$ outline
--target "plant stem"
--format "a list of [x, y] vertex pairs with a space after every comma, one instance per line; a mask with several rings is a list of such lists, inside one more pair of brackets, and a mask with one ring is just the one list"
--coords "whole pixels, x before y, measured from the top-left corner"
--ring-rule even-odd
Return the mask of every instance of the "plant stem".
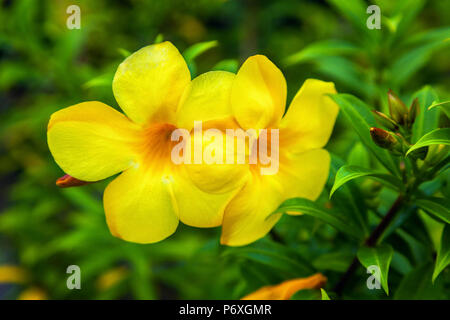
[[[387, 228], [390, 224], [401, 207], [405, 198], [400, 194], [395, 201], [387, 213], [371, 234], [365, 241], [364, 244], [370, 247], [375, 246], [382, 235]], [[352, 276], [356, 270], [359, 263], [357, 257], [355, 257], [350, 265], [347, 270], [336, 285], [333, 290], [337, 295], [341, 295], [342, 292], [345, 286]]]

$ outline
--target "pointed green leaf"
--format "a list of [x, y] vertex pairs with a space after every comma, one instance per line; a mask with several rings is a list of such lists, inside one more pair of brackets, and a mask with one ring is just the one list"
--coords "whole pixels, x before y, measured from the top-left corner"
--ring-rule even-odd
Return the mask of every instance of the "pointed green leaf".
[[362, 247], [357, 251], [357, 256], [362, 265], [367, 268], [374, 265], [378, 267], [380, 271], [379, 275], [381, 279], [378, 279], [386, 293], [389, 295], [388, 280], [388, 276], [389, 266], [394, 252], [391, 246], [387, 245], [381, 245], [377, 247]]
[[345, 221], [340, 218], [341, 216], [330, 210], [327, 210], [321, 207], [312, 201], [307, 199], [297, 198], [293, 198], [295, 199], [290, 199], [284, 202], [274, 213], [280, 212], [282, 213], [290, 211], [296, 212], [300, 212], [304, 214], [310, 215], [319, 219], [335, 228], [340, 231], [357, 238], [360, 239], [363, 237], [361, 230], [353, 225]]
[[183, 53], [183, 55], [186, 60], [187, 61], [191, 61], [201, 54], [212, 48], [217, 46], [218, 45], [218, 41], [215, 40], [211, 41], [197, 43], [193, 45], [186, 49]]
[[313, 43], [309, 45], [300, 51], [286, 58], [285, 61], [286, 66], [312, 61], [325, 56], [330, 56], [339, 55], [356, 52], [360, 49], [350, 42], [346, 42], [341, 40], [327, 40]]
[[450, 263], [450, 225], [446, 224], [442, 233], [440, 245], [440, 249], [439, 249], [434, 270], [432, 278], [433, 283], [438, 276]]
[[450, 145], [450, 128], [444, 128], [442, 129], [436, 129], [426, 134], [417, 141], [414, 145], [410, 147], [406, 154], [406, 156], [414, 150], [427, 146], [437, 144]]
[[336, 175], [334, 184], [330, 193], [330, 199], [336, 190], [347, 182], [354, 179], [367, 176], [372, 178], [380, 182], [386, 186], [395, 190], [401, 190], [403, 187], [402, 181], [392, 175], [383, 173], [375, 172], [371, 170], [356, 166], [350, 166], [346, 165], [339, 169]]
[[428, 197], [425, 197], [416, 199], [415, 203], [421, 208], [425, 211], [442, 220], [448, 224], [450, 224], [450, 202], [447, 198]]
[[430, 132], [438, 127], [440, 110], [435, 108], [429, 109], [428, 107], [432, 105], [434, 101], [438, 100], [437, 94], [431, 86], [425, 86], [412, 95], [411, 101], [417, 98], [419, 102], [419, 111], [416, 116], [413, 126], [412, 131], [412, 137], [411, 139], [412, 143], [416, 143], [423, 135]]
[[399, 176], [399, 170], [393, 156], [388, 151], [377, 146], [372, 140], [370, 136], [370, 128], [376, 126], [375, 120], [370, 110], [362, 101], [351, 95], [347, 94], [335, 94], [330, 96], [339, 106], [343, 113], [348, 119], [353, 128], [361, 139], [361, 141], [386, 168], [391, 172]]
[[321, 288], [321, 294], [322, 300], [331, 300], [328, 295], [326, 291], [325, 290]]

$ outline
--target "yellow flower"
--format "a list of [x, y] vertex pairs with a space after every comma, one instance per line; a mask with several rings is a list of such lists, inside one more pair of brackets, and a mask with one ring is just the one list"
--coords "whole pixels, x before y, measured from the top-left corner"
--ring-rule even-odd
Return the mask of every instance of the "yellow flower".
[[221, 243], [233, 246], [248, 244], [266, 235], [281, 217], [281, 213], [271, 214], [287, 198], [299, 197], [315, 200], [320, 194], [328, 177], [330, 158], [328, 152], [322, 148], [327, 142], [331, 134], [338, 112], [338, 107], [327, 94], [336, 93], [334, 83], [307, 79], [295, 96], [284, 116], [287, 90], [283, 74], [266, 56], [256, 55], [247, 59], [238, 72], [232, 86], [230, 101], [234, 117], [243, 129], [279, 129], [279, 164], [278, 173], [271, 175], [261, 175], [261, 163], [250, 165], [248, 179], [244, 187], [226, 207], [223, 219]]
[[37, 287], [30, 287], [21, 292], [17, 300], [47, 300], [48, 298], [46, 293], [41, 289]]
[[28, 278], [27, 272], [22, 268], [17, 266], [11, 265], [0, 265], [0, 283], [14, 283], [21, 284], [26, 282]]
[[[176, 128], [192, 129], [194, 120], [203, 121], [205, 125], [224, 123], [232, 119], [230, 106], [228, 102], [231, 88], [235, 75], [229, 72], [219, 71], [208, 72], [191, 81], [188, 67], [178, 50], [169, 41], [142, 48], [127, 58], [117, 69], [113, 82], [113, 94], [125, 115], [98, 101], [85, 102], [57, 111], [52, 115], [48, 125], [48, 146], [55, 160], [64, 172], [76, 179], [89, 182], [101, 180], [121, 172], [106, 188], [103, 199], [107, 223], [112, 234], [125, 240], [141, 243], [151, 243], [163, 240], [175, 231], [180, 220], [185, 224], [198, 227], [215, 227], [221, 225], [224, 208], [236, 192], [233, 181], [243, 174], [237, 171], [233, 173], [221, 167], [206, 170], [214, 175], [198, 174], [205, 165], [193, 165], [192, 170], [187, 170], [187, 165], [175, 165], [171, 159], [171, 151], [177, 143], [171, 140], [171, 134]], [[215, 190], [214, 194], [204, 192], [196, 185], [206, 185]], [[196, 175], [196, 184], [191, 182], [190, 174]], [[222, 175], [222, 179], [217, 179], [217, 175]]]
[[288, 300], [297, 292], [301, 290], [310, 289], [318, 289], [325, 285], [327, 278], [320, 273], [318, 273], [306, 278], [299, 278], [286, 281], [281, 283], [277, 285], [263, 287], [252, 293], [242, 298], [242, 300]]

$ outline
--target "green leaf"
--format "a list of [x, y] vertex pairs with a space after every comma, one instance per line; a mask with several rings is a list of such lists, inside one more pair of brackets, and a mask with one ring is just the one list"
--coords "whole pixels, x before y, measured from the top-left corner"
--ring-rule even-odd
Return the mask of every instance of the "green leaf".
[[446, 128], [440, 129], [438, 128], [426, 134], [417, 141], [414, 145], [410, 147], [406, 154], [406, 156], [413, 151], [420, 148], [431, 145], [440, 144], [446, 145], [450, 145], [450, 128]]
[[432, 281], [432, 277], [433, 267], [430, 263], [426, 263], [414, 269], [410, 272], [403, 278], [394, 295], [394, 299], [399, 300], [416, 300], [445, 299], [445, 297], [441, 281], [436, 281], [433, 285]]
[[200, 55], [208, 50], [217, 46], [218, 45], [218, 41], [215, 40], [211, 41], [197, 43], [193, 45], [186, 49], [183, 53], [184, 58], [188, 61], [192, 61], [193, 60]]
[[405, 54], [404, 54], [394, 61], [390, 70], [391, 80], [394, 85], [397, 86], [401, 85], [405, 82], [417, 71], [424, 66], [431, 57], [432, 53], [439, 49], [443, 48], [449, 45], [450, 41], [442, 41], [440, 42], [435, 42], [426, 44], [417, 48], [411, 50], [407, 50]]
[[392, 175], [383, 173], [375, 172], [371, 170], [356, 166], [347, 165], [340, 168], [336, 174], [335, 181], [330, 193], [330, 199], [336, 190], [347, 182], [356, 178], [368, 176], [395, 190], [401, 190], [403, 187], [402, 181]]
[[326, 291], [325, 290], [321, 288], [320, 291], [321, 289], [321, 296], [322, 300], [331, 300], [328, 295]]
[[327, 270], [341, 272], [345, 272], [348, 267], [354, 258], [354, 253], [350, 252], [332, 252], [328, 253], [321, 254], [316, 258], [312, 261], [313, 266], [318, 270], [322, 271]]
[[309, 45], [300, 51], [286, 58], [285, 61], [286, 66], [294, 65], [296, 64], [313, 61], [319, 58], [326, 56], [343, 55], [341, 54], [353, 53], [359, 50], [359, 48], [353, 44], [345, 41], [339, 40], [327, 40], [313, 43]]
[[368, 16], [366, 13], [367, 4], [361, 0], [348, 0], [344, 1], [338, 0], [328, 0], [328, 2], [338, 10], [341, 15], [345, 17], [348, 21], [352, 23], [354, 27], [365, 33], [370, 34], [368, 29], [366, 25], [366, 21]]
[[369, 168], [370, 166], [370, 158], [369, 154], [367, 150], [361, 142], [357, 142], [351, 150], [349, 154], [347, 159], [347, 163], [350, 165], [361, 166], [359, 167]]
[[319, 59], [315, 62], [318, 72], [342, 84], [358, 93], [367, 97], [372, 97], [376, 92], [376, 88], [371, 81], [367, 81], [367, 77], [354, 62], [346, 58], [339, 56], [327, 56]]
[[444, 198], [430, 197], [425, 197], [416, 199], [415, 203], [421, 208], [425, 211], [442, 220], [448, 224], [450, 224], [450, 201]]
[[225, 60], [219, 61], [212, 69], [213, 71], [218, 70], [232, 72], [232, 73], [236, 73], [238, 69], [238, 61], [234, 59], [227, 59]]
[[433, 283], [438, 276], [450, 263], [450, 225], [446, 224], [442, 233], [440, 244], [440, 248], [438, 252], [435, 266], [432, 278]]
[[428, 107], [428, 110], [430, 110], [436, 107], [440, 107], [444, 112], [446, 115], [446, 116], [450, 118], [450, 101], [439, 102], [435, 101], [434, 101], [432, 105]]
[[362, 247], [357, 251], [357, 256], [359, 260], [364, 267], [368, 268], [373, 265], [377, 266], [380, 271], [380, 279], [377, 279], [381, 284], [387, 295], [389, 295], [388, 280], [388, 276], [389, 266], [394, 252], [391, 246], [387, 245], [381, 245], [377, 247]]
[[343, 232], [356, 238], [361, 239], [363, 236], [360, 229], [349, 223], [341, 219], [339, 215], [335, 213], [330, 210], [326, 210], [310, 200], [306, 199], [299, 198], [295, 198], [284, 202], [274, 213], [280, 212], [283, 213], [289, 211], [300, 212], [304, 214], [310, 215], [319, 219], [324, 222], [329, 224], [338, 230]]
[[392, 156], [388, 151], [377, 146], [372, 140], [370, 136], [370, 128], [376, 126], [375, 119], [367, 106], [361, 101], [352, 95], [346, 94], [335, 94], [330, 96], [339, 106], [341, 110], [348, 119], [353, 128], [361, 139], [361, 141], [386, 168], [391, 172], [399, 176], [399, 171], [396, 162]]
[[430, 110], [427, 108], [434, 103], [433, 102], [438, 100], [438, 97], [435, 91], [429, 86], [425, 86], [414, 94], [413, 93], [412, 100], [416, 98], [419, 100], [419, 105], [420, 109], [416, 117], [412, 130], [412, 139], [411, 139], [413, 143], [417, 142], [423, 135], [437, 128], [439, 123], [439, 109], [433, 108]]

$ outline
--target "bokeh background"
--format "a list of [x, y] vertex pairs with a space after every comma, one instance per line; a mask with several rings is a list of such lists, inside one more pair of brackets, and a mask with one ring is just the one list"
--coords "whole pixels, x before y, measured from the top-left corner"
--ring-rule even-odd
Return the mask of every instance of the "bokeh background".
[[[162, 39], [172, 41], [185, 56], [193, 76], [212, 69], [235, 71], [248, 56], [258, 53], [266, 55], [283, 70], [288, 84], [288, 102], [306, 78], [316, 78], [335, 82], [338, 91], [352, 93], [376, 109], [386, 110], [385, 94], [390, 87], [407, 101], [411, 94], [425, 85], [431, 85], [443, 102], [450, 99], [450, 57], [449, 47], [450, 27], [450, 1], [372, 1], [380, 6], [383, 17], [381, 30], [369, 30], [366, 26], [368, 1], [346, 1], [166, 0], [79, 1], [73, 0], [1, 0], [0, 7], [0, 265], [18, 266], [21, 273], [16, 283], [0, 283], [0, 299], [14, 299], [26, 296], [53, 299], [237, 299], [262, 286], [320, 271], [327, 275], [331, 287], [353, 259], [356, 245], [330, 227], [308, 216], [283, 217], [272, 234], [249, 246], [237, 248], [219, 246], [220, 229], [196, 229], [181, 225], [175, 234], [161, 243], [150, 245], [131, 244], [111, 236], [105, 222], [102, 204], [102, 191], [110, 180], [78, 188], [58, 189], [54, 181], [64, 174], [53, 161], [46, 142], [46, 127], [50, 115], [57, 110], [83, 101], [97, 100], [117, 108], [110, 86], [116, 67], [131, 52]], [[358, 144], [358, 138], [348, 127], [343, 117], [339, 116], [332, 139], [327, 147], [338, 158], [346, 160]], [[347, 294], [347, 298], [386, 298], [384, 292], [364, 290], [366, 275], [361, 271], [361, 285]], [[70, 265], [79, 265], [82, 273], [81, 290], [68, 290], [66, 268]], [[81, 30], [68, 30], [66, 8], [73, 3], [81, 7]], [[389, 280], [396, 284], [412, 267], [397, 259]], [[428, 298], [449, 298], [443, 292], [429, 293]], [[328, 199], [327, 189], [319, 202]], [[422, 259], [417, 251], [415, 259]]]

